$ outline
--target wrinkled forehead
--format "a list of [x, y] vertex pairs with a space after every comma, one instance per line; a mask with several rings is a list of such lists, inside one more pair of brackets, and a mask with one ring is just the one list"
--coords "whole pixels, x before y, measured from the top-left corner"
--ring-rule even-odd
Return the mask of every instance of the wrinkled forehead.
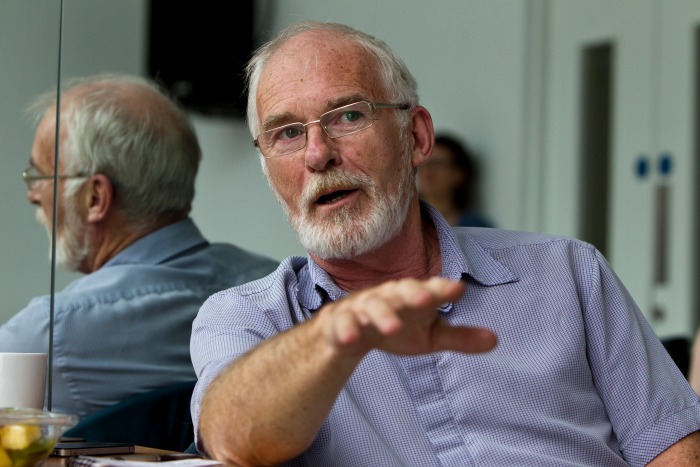
[[[335, 32], [327, 31], [308, 31], [292, 37], [282, 44], [277, 50], [273, 52], [267, 63], [266, 68], [300, 65], [303, 69], [311, 71], [321, 69], [325, 65], [345, 62], [349, 60], [357, 61], [369, 58], [370, 54], [352, 37]], [[289, 60], [292, 56], [296, 60]]]
[[[53, 104], [45, 112], [40, 119], [35, 129], [30, 158], [33, 164], [40, 170], [48, 172], [53, 171], [55, 156], [56, 113], [56, 108]], [[61, 114], [62, 120], [60, 124], [60, 129], [61, 155], [59, 161], [59, 167], [64, 167], [65, 147], [69, 132], [66, 124], [63, 120], [63, 114]]]
[[302, 100], [307, 99], [322, 91], [342, 93], [351, 89], [357, 94], [364, 94], [367, 98], [380, 99], [385, 94], [379, 78], [379, 73], [376, 58], [352, 38], [340, 34], [323, 31], [315, 31], [300, 34], [288, 40], [274, 52], [265, 65], [261, 74], [256, 97], [260, 119], [266, 118], [261, 114], [273, 103], [279, 100], [296, 98]]

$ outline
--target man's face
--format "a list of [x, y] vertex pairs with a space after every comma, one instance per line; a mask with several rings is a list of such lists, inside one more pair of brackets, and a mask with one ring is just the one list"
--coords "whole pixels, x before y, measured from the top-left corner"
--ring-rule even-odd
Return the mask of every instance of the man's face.
[[[58, 194], [56, 264], [70, 271], [78, 270], [80, 265], [87, 256], [89, 248], [86, 232], [86, 223], [80, 212], [78, 200], [79, 190], [67, 190], [65, 186], [82, 184], [82, 180], [59, 180]], [[31, 162], [41, 174], [52, 175], [54, 164], [54, 123], [55, 115], [50, 111], [42, 119], [37, 128], [32, 149]], [[28, 192], [28, 201], [37, 206], [36, 218], [39, 223], [45, 227], [51, 242], [52, 230], [53, 202], [53, 180], [37, 180]]]
[[[265, 170], [270, 184], [305, 248], [313, 254], [325, 259], [355, 257], [372, 251], [397, 234], [402, 227], [415, 189], [407, 136], [402, 139], [394, 110], [378, 110], [372, 127], [353, 134], [331, 140], [317, 123], [307, 126], [307, 145], [296, 152], [264, 161]], [[386, 103], [385, 93], [378, 78], [376, 63], [359, 45], [328, 33], [315, 32], [302, 34], [290, 40], [273, 55], [263, 70], [257, 92], [257, 104], [262, 132], [289, 123], [317, 120], [323, 113], [346, 104], [362, 100]]]

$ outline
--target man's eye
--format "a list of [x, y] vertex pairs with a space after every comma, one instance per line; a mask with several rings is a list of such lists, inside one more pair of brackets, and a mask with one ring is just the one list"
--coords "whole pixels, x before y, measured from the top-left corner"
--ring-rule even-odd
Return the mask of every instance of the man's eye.
[[353, 110], [343, 112], [340, 116], [339, 121], [341, 123], [351, 123], [359, 120], [364, 117], [363, 113], [361, 111]]
[[274, 139], [276, 141], [284, 141], [296, 138], [302, 134], [302, 130], [295, 126], [291, 126], [283, 128], [275, 134]]

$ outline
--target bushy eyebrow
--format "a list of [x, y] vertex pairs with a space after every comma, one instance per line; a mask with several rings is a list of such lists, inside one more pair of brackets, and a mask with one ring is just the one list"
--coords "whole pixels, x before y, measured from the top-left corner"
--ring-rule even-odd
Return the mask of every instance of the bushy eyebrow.
[[343, 106], [355, 103], [361, 101], [370, 101], [366, 97], [359, 94], [354, 94], [342, 97], [328, 101], [326, 107], [326, 111], [332, 110]]
[[29, 166], [33, 168], [40, 173], [41, 173], [41, 171], [34, 161], [32, 157], [30, 155], [29, 160]]
[[290, 113], [284, 113], [282, 114], [277, 114], [269, 116], [261, 126], [261, 131], [266, 131], [270, 129], [276, 128], [283, 125], [287, 123], [294, 123], [294, 122]]

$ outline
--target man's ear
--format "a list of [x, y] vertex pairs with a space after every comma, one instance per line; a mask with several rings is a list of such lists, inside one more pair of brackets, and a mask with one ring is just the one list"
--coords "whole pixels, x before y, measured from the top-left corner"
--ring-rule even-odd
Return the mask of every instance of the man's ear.
[[114, 200], [114, 186], [106, 175], [97, 173], [89, 178], [88, 185], [88, 191], [86, 195], [87, 201], [87, 223], [96, 223], [104, 220], [113, 208]]
[[412, 162], [414, 169], [428, 160], [432, 153], [434, 142], [434, 131], [432, 118], [428, 110], [421, 106], [417, 106], [412, 112], [411, 122], [412, 140]]

